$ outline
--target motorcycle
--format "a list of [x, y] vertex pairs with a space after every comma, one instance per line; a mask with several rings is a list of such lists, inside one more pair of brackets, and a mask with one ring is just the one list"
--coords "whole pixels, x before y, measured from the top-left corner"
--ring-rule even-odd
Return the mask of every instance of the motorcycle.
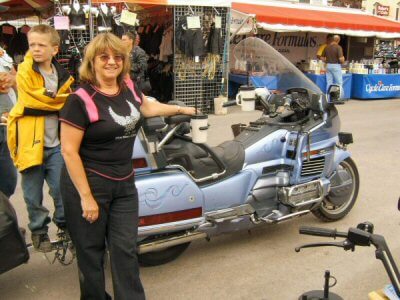
[[[251, 37], [240, 42], [233, 51], [234, 59], [246, 60], [265, 74], [274, 75], [277, 81], [276, 93], [268, 94], [259, 89], [255, 98], [255, 107], [262, 111], [262, 115], [248, 125], [239, 127], [241, 132], [232, 140], [224, 142], [216, 147], [210, 147], [204, 143], [194, 143], [190, 136], [190, 116], [172, 116], [163, 119], [159, 117], [146, 119], [136, 141], [134, 150], [135, 178], [139, 196], [139, 213], [138, 246], [139, 260], [142, 265], [152, 266], [166, 263], [178, 258], [193, 240], [208, 239], [219, 234], [249, 229], [262, 224], [275, 224], [311, 213], [323, 221], [335, 221], [347, 216], [356, 201], [360, 183], [357, 168], [346, 146], [352, 142], [352, 134], [340, 132], [340, 119], [335, 105], [341, 104], [339, 87], [332, 86], [326, 95], [291, 63], [264, 41]], [[225, 105], [239, 104], [236, 100]], [[204, 126], [199, 130], [207, 130], [208, 126]], [[252, 53], [250, 62], [248, 53]]]

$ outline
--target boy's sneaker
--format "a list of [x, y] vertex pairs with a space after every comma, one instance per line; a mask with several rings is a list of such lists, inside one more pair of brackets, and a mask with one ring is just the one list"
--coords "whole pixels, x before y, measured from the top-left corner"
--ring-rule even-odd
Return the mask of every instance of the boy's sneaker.
[[42, 233], [44, 234], [32, 234], [31, 239], [32, 237], [32, 242], [33, 246], [37, 251], [44, 252], [51, 252], [52, 250], [52, 246], [49, 237], [47, 233]]

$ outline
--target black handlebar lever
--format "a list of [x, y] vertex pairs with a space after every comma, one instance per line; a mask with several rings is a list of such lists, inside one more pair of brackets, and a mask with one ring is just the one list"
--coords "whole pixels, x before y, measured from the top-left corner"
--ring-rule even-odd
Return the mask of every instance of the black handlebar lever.
[[329, 242], [305, 244], [295, 248], [295, 251], [298, 252], [304, 248], [329, 246], [340, 247], [346, 250], [350, 250], [354, 251], [355, 246], [369, 246], [374, 245], [376, 249], [375, 253], [377, 259], [381, 260], [389, 277], [397, 295], [400, 297], [400, 274], [384, 237], [373, 233], [374, 229], [374, 225], [369, 222], [365, 222], [358, 224], [357, 228], [350, 228], [347, 233], [345, 232], [340, 232], [335, 229], [330, 229], [301, 226], [298, 233], [309, 235], [334, 238], [339, 237], [345, 238], [345, 240], [341, 242]]

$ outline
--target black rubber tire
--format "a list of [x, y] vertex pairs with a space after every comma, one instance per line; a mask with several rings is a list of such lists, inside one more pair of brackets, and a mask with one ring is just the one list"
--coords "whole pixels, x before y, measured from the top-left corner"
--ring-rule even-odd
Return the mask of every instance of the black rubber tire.
[[331, 222], [339, 220], [345, 217], [350, 211], [353, 207], [357, 199], [359, 188], [360, 183], [359, 174], [356, 166], [354, 162], [351, 158], [347, 158], [342, 162], [340, 164], [341, 167], [347, 168], [350, 172], [353, 179], [354, 184], [353, 188], [353, 192], [350, 196], [348, 201], [344, 204], [338, 208], [331, 210], [326, 206], [329, 204], [329, 194], [317, 208], [312, 211], [313, 214], [321, 220], [325, 222]]
[[187, 243], [186, 243], [174, 246], [158, 251], [145, 253], [143, 254], [139, 254], [138, 257], [139, 264], [144, 267], [147, 267], [156, 266], [168, 263], [174, 260], [180, 256], [188, 247], [191, 243], [189, 242]]

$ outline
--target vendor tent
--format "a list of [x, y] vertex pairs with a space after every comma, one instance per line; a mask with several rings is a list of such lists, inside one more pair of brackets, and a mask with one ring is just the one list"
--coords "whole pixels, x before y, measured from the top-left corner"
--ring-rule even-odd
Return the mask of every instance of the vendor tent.
[[49, 17], [54, 14], [53, 2], [49, 0], [11, 0], [7, 1], [1, 1], [0, 17], [0, 21], [3, 20], [18, 19], [27, 17], [32, 16], [38, 16], [45, 19]]
[[274, 3], [266, 1], [254, 1], [256, 0], [245, 1], [239, 0], [232, 3], [232, 9], [244, 13], [255, 15], [257, 20], [257, 26], [269, 31], [284, 32], [322, 32], [366, 37], [371, 36], [375, 36], [379, 38], [396, 38], [400, 37], [400, 23], [372, 15], [357, 9], [339, 8], [324, 6], [316, 6], [288, 3]]
[[[117, 3], [124, 2], [128, 4], [137, 4], [138, 7], [147, 8], [157, 5], [176, 6], [200, 6], [231, 7], [231, 1], [225, 0], [214, 0], [216, 1], [208, 0], [189, 0], [191, 1], [185, 0], [128, 0], [124, 1], [116, 0], [107, 0], [106, 3]], [[104, 3], [104, 0], [93, 0], [92, 3]]]

